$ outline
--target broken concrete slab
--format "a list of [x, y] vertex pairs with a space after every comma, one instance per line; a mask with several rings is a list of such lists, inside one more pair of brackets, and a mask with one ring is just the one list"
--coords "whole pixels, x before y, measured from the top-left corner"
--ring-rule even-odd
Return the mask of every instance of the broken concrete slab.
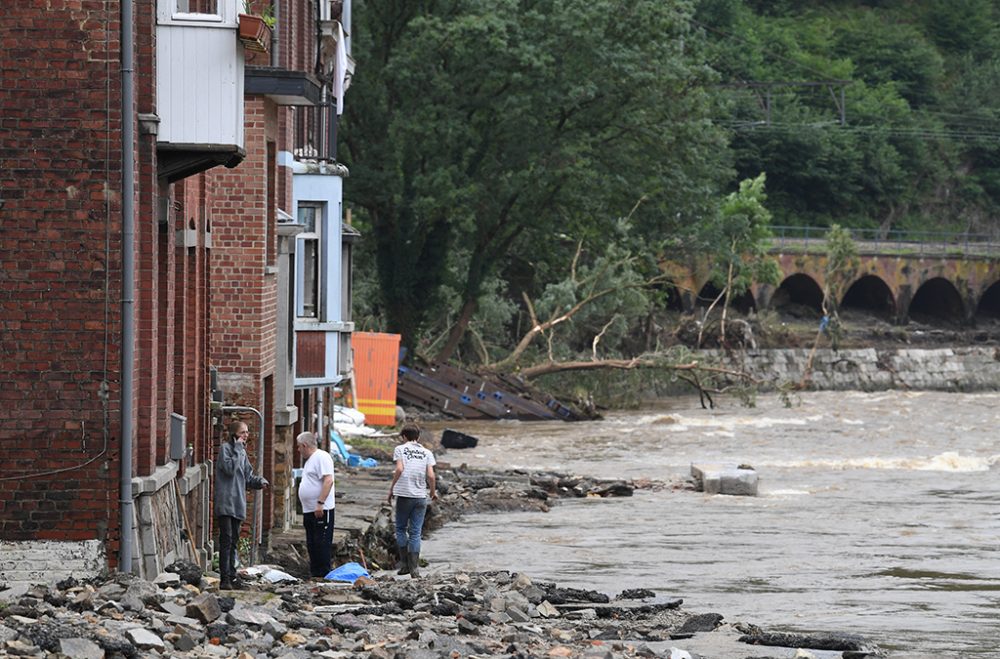
[[758, 492], [758, 474], [750, 465], [740, 464], [708, 463], [701, 464], [691, 463], [691, 474], [695, 481], [698, 489], [708, 494], [720, 494], [738, 496], [756, 496]]

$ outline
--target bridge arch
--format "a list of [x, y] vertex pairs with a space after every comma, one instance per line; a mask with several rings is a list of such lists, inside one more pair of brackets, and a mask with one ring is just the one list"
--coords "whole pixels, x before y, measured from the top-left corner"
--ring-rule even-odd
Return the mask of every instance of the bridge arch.
[[[706, 281], [699, 291], [695, 301], [695, 307], [707, 308], [719, 295], [721, 291], [710, 281]], [[756, 301], [752, 293], [749, 289], [744, 294], [733, 297], [730, 301], [730, 308], [744, 314], [757, 309]]]
[[660, 296], [662, 307], [669, 311], [676, 311], [680, 312], [685, 310], [685, 302], [681, 287], [675, 282], [669, 279], [653, 285], [654, 292]]
[[890, 320], [895, 319], [897, 303], [893, 292], [885, 281], [877, 275], [868, 274], [860, 277], [848, 288], [840, 303], [840, 309], [855, 309]]
[[813, 277], [802, 273], [794, 273], [784, 279], [775, 291], [771, 298], [769, 306], [776, 309], [794, 306], [805, 307], [815, 310], [818, 316], [822, 311], [823, 293], [820, 286]]
[[943, 277], [934, 277], [922, 283], [910, 302], [907, 315], [911, 318], [915, 316], [929, 318], [956, 323], [962, 323], [966, 317], [962, 296], [952, 282]]
[[[899, 254], [874, 251], [861, 255], [850, 286], [839, 301], [842, 307], [860, 307], [889, 315], [890, 322], [905, 325], [910, 319], [911, 310], [933, 322], [972, 323], [978, 313], [1000, 315], [1000, 256], [987, 256], [913, 253]], [[751, 288], [752, 307], [749, 301], [741, 302], [745, 308], [777, 308], [790, 305], [788, 311], [812, 309], [820, 311], [828, 258], [824, 253], [788, 249], [778, 246], [771, 251], [784, 277], [781, 286], [757, 282]], [[694, 258], [686, 262], [665, 260], [660, 266], [679, 291], [684, 313], [692, 313], [700, 305], [704, 307], [715, 297], [706, 286], [711, 268], [711, 261]], [[943, 307], [933, 307], [934, 302], [943, 302]], [[699, 292], [708, 302], [698, 300]]]
[[1000, 280], [989, 286], [983, 293], [978, 302], [975, 315], [992, 318], [1000, 318]]

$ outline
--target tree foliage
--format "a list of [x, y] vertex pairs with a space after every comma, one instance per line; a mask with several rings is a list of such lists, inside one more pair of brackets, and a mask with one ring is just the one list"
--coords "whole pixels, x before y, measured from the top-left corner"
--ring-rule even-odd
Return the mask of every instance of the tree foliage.
[[[403, 333], [405, 344], [434, 356], [525, 369], [613, 360], [625, 366], [652, 349], [648, 338], [664, 296], [658, 258], [711, 259], [723, 317], [731, 299], [754, 283], [775, 281], [765, 250], [771, 225], [874, 228], [884, 233], [927, 230], [1000, 234], [1000, 6], [991, 0], [906, 2], [849, 0], [355, 0], [352, 40], [358, 67], [340, 132], [342, 159], [352, 172], [345, 193], [366, 240], [358, 257], [364, 326]], [[841, 293], [824, 291], [832, 313]], [[830, 233], [831, 256], [840, 244], [837, 228]]]
[[[711, 63], [724, 83], [773, 83], [770, 87], [719, 87], [717, 98], [717, 121], [733, 129], [732, 150], [740, 179], [767, 171], [771, 210], [778, 225], [877, 227], [883, 230], [957, 230], [997, 234], [996, 207], [996, 150], [1000, 137], [995, 128], [994, 102], [986, 101], [982, 93], [1000, 94], [1000, 82], [995, 75], [1000, 59], [1000, 6], [986, 0], [957, 3], [941, 0], [925, 3], [883, 2], [745, 2], [738, 0], [704, 0], [698, 3], [696, 19], [705, 25], [710, 41]], [[839, 81], [836, 86], [787, 86], [775, 83]]]
[[690, 23], [684, 2], [586, 0], [413, 2], [370, 0], [356, 3], [354, 51], [360, 65], [344, 121], [344, 159], [352, 171], [351, 199], [360, 206], [358, 221], [374, 240], [387, 324], [411, 343], [425, 324], [432, 297], [451, 276], [462, 305], [455, 318], [455, 330], [443, 349], [449, 355], [473, 316], [487, 281], [506, 266], [512, 250], [526, 250], [540, 257], [560, 233], [588, 243], [600, 240], [609, 218], [623, 216], [641, 196], [647, 200], [634, 219], [649, 236], [668, 231], [677, 218], [696, 216], [709, 206], [721, 179], [724, 148], [721, 132], [708, 123], [706, 81], [711, 74], [697, 54], [699, 38]]

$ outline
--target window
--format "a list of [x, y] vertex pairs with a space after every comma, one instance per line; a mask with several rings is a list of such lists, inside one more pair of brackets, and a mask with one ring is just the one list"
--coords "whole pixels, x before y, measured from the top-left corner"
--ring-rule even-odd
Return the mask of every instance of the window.
[[298, 221], [304, 228], [303, 232], [298, 236], [302, 247], [300, 258], [302, 263], [302, 301], [300, 317], [311, 318], [319, 318], [321, 295], [321, 260], [320, 251], [323, 217], [323, 204], [311, 202], [301, 202], [298, 206]]
[[176, 0], [176, 4], [175, 11], [179, 13], [205, 14], [218, 15], [218, 0]]

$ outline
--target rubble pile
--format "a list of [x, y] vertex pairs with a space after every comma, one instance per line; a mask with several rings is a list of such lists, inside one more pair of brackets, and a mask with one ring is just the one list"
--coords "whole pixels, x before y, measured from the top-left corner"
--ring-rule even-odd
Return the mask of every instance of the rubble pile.
[[522, 656], [596, 657], [659, 656], [640, 641], [664, 641], [693, 617], [679, 609], [681, 600], [657, 602], [650, 591], [623, 593], [626, 598], [611, 600], [601, 592], [565, 588], [507, 572], [437, 575], [418, 580], [397, 578], [391, 572], [357, 580], [353, 585], [322, 582], [269, 583], [263, 580], [252, 581], [239, 591], [217, 591], [217, 579], [199, 574], [195, 583], [188, 563], [184, 579], [176, 572], [164, 572], [152, 583], [121, 574], [99, 581], [81, 583], [71, 579], [52, 586], [34, 586], [7, 600], [0, 610], [0, 654], [27, 657], [65, 656], [72, 658], [169, 656], [174, 657], [393, 657]]

